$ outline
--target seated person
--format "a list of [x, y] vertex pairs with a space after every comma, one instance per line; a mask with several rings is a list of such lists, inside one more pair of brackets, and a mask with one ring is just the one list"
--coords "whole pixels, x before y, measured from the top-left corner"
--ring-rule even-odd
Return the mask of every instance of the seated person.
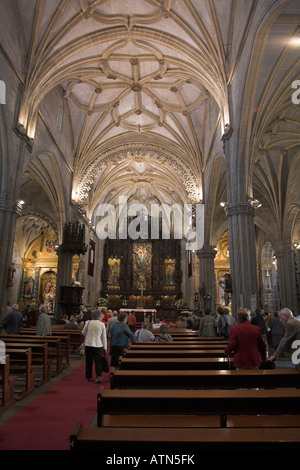
[[142, 342], [155, 341], [155, 337], [152, 332], [149, 331], [149, 322], [150, 321], [146, 320], [142, 323], [141, 329], [137, 330], [134, 334], [134, 335], [137, 339], [137, 342]]
[[160, 327], [160, 333], [155, 337], [155, 341], [164, 342], [162, 341], [172, 342], [173, 340], [173, 338], [167, 333], [168, 329], [167, 325], [163, 324]]
[[71, 315], [70, 317], [70, 321], [65, 325], [65, 329], [78, 329], [78, 325], [75, 319], [74, 315]]
[[155, 322], [155, 323], [152, 324], [152, 329], [159, 329], [160, 327], [160, 320], [158, 317]]

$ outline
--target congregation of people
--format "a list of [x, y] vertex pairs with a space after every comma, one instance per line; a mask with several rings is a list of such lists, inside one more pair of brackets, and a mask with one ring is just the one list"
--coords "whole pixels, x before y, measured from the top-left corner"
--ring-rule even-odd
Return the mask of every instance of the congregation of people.
[[[145, 318], [139, 326], [133, 310], [130, 314], [109, 310], [105, 307], [95, 307], [88, 306], [80, 308], [80, 313], [76, 315], [65, 315], [58, 321], [66, 331], [80, 328], [84, 337], [86, 365], [85, 375], [87, 380], [91, 381], [93, 364], [95, 368], [96, 382], [100, 382], [103, 369], [103, 358], [110, 356], [110, 362], [111, 370], [118, 369], [120, 358], [129, 347], [131, 343], [152, 341], [159, 342], [165, 341], [172, 342], [172, 330], [179, 328], [194, 330], [202, 337], [214, 337], [221, 336], [227, 342], [224, 352], [225, 356], [233, 353], [233, 366], [238, 369], [257, 368], [263, 363], [273, 363], [284, 355], [284, 351], [293, 352], [292, 343], [300, 339], [300, 315], [292, 313], [289, 309], [285, 308], [271, 315], [257, 308], [253, 313], [244, 308], [237, 309], [236, 315], [232, 315], [228, 308], [219, 307], [216, 313], [212, 313], [208, 308], [196, 315], [190, 312], [186, 315], [179, 315], [176, 322], [167, 322], [162, 318], [151, 319]], [[23, 315], [19, 310], [18, 305], [9, 306], [2, 322], [5, 334], [19, 334], [22, 327]], [[44, 306], [40, 306], [36, 326], [36, 335], [52, 335], [51, 324], [51, 319]]]

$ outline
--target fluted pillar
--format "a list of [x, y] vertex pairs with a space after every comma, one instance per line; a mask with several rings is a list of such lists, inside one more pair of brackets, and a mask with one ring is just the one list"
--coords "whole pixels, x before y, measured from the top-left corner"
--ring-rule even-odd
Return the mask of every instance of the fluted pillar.
[[275, 252], [276, 261], [277, 265], [277, 280], [278, 284], [279, 306], [281, 308], [287, 307], [293, 311], [297, 310], [297, 283], [296, 285], [297, 275], [295, 263], [295, 258], [292, 247], [290, 242], [287, 242], [283, 249]]
[[60, 286], [66, 286], [70, 285], [72, 281], [73, 259], [73, 254], [64, 252], [61, 250], [61, 246], [57, 250], [58, 259], [57, 268], [56, 290], [55, 309], [55, 317], [59, 319], [62, 315], [63, 311], [60, 304]]
[[6, 310], [8, 290], [7, 283], [10, 265], [12, 258], [16, 223], [19, 213], [20, 207], [16, 201], [9, 200], [2, 198], [0, 200], [0, 314], [1, 322]]
[[239, 202], [237, 203], [231, 203], [226, 205], [225, 210], [228, 221], [229, 244], [230, 256], [230, 270], [232, 285], [232, 311], [234, 315], [238, 307], [243, 307], [248, 308], [253, 311], [257, 306], [258, 295], [257, 288], [257, 273], [254, 224], [254, 209], [250, 203], [246, 202]]
[[[214, 264], [214, 260], [216, 253], [215, 249], [211, 246], [204, 246], [202, 249], [197, 251], [197, 256], [199, 260], [199, 276], [200, 298], [200, 307], [210, 307], [213, 314], [214, 313], [216, 300], [215, 299], [215, 283]], [[209, 293], [212, 297], [208, 300], [203, 298], [203, 294], [206, 298]]]

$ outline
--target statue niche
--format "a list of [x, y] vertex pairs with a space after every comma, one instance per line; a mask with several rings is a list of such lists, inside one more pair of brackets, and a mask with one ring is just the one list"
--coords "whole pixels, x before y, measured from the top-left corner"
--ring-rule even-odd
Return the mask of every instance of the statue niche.
[[119, 290], [120, 288], [120, 265], [121, 261], [120, 258], [109, 258], [108, 261], [108, 276], [107, 285], [109, 289], [114, 289]]
[[135, 242], [133, 246], [133, 289], [139, 289], [143, 287], [145, 289], [151, 289], [152, 262], [152, 246], [151, 242]]

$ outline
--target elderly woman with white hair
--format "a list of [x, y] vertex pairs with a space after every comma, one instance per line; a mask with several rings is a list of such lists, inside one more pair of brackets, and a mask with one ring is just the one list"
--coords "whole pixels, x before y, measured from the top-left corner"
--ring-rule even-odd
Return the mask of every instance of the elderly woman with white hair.
[[89, 382], [92, 378], [92, 374], [93, 362], [95, 366], [96, 378], [96, 383], [101, 383], [102, 367], [102, 357], [103, 353], [106, 353], [107, 345], [107, 340], [105, 324], [101, 320], [102, 313], [98, 310], [94, 310], [91, 315], [92, 319], [86, 322], [82, 331], [82, 333], [85, 337], [85, 345], [86, 367], [85, 377]]

